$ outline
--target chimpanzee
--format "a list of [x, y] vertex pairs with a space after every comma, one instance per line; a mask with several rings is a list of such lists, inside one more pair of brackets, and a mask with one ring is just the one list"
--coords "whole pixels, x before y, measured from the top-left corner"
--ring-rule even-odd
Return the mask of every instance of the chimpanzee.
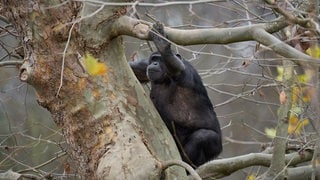
[[[189, 62], [186, 61], [179, 55], [172, 52], [170, 43], [163, 38], [165, 35], [163, 25], [157, 22], [153, 27], [153, 31], [150, 31], [149, 35], [153, 41], [158, 50], [150, 55], [149, 59], [134, 61], [130, 62], [131, 67], [140, 82], [146, 82], [151, 81], [151, 89], [150, 96], [161, 117], [173, 136], [178, 147], [183, 160], [193, 166], [196, 167], [218, 156], [222, 149], [221, 131], [220, 126], [211, 102], [209, 98], [206, 90], [199, 75]], [[161, 37], [154, 32], [156, 31], [163, 37]]]

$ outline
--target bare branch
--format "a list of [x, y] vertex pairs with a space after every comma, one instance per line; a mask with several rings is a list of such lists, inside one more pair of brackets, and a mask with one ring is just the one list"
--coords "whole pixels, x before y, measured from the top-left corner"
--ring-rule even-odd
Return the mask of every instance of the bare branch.
[[[288, 21], [294, 24], [297, 24], [303, 27], [307, 28], [311, 28], [315, 30], [319, 35], [319, 28], [316, 22], [311, 18], [300, 18], [293, 13], [292, 13], [281, 7], [279, 6], [280, 2], [278, 1], [265, 0], [265, 2], [269, 4], [275, 12], [276, 12], [280, 14], [285, 17]], [[302, 7], [301, 11], [308, 12], [312, 11], [312, 9], [317, 9], [314, 7], [317, 7], [315, 1], [302, 1], [301, 5], [300, 6]], [[292, 5], [287, 1], [285, 1], [286, 5], [288, 4], [290, 7], [290, 4], [292, 9], [293, 8]]]
[[[238, 27], [226, 28], [213, 28], [195, 29], [191, 29], [185, 30], [166, 27], [165, 26], [165, 30], [168, 35], [168, 39], [180, 45], [186, 45], [209, 44], [224, 44], [245, 41], [254, 40], [250, 32], [254, 29], [265, 29], [267, 32], [272, 33], [276, 32], [282, 29], [288, 25], [283, 19], [278, 19], [280, 20], [270, 23], [258, 24]], [[153, 23], [135, 19], [127, 16], [123, 16], [114, 24], [114, 28], [118, 31], [114, 31], [114, 36], [125, 35], [140, 38], [138, 39], [149, 40], [148, 33]]]
[[[276, 176], [275, 175], [281, 179], [283, 179], [285, 175], [283, 170], [285, 169], [285, 165], [286, 165], [284, 154], [286, 153], [286, 147], [287, 139], [282, 138], [288, 136], [288, 125], [290, 108], [292, 107], [292, 93], [289, 93], [293, 90], [290, 88], [285, 88], [280, 94], [280, 98], [282, 94], [283, 94], [287, 96], [287, 100], [282, 100], [280, 99], [280, 105], [281, 103], [278, 113], [278, 120], [276, 130], [276, 136], [273, 141], [274, 141], [274, 151], [270, 167], [266, 173], [265, 174], [264, 178], [268, 179], [272, 179]], [[284, 60], [283, 63], [284, 70], [283, 77], [283, 82], [285, 87], [292, 87], [293, 83], [294, 83], [293, 78], [293, 72], [294, 70], [292, 64], [294, 62]]]
[[2, 61], [4, 62], [0, 62], [0, 67], [3, 66], [11, 66], [22, 65], [23, 61]]
[[[266, 167], [270, 166], [272, 158], [272, 154], [256, 153], [252, 153], [241, 156], [240, 156], [229, 158], [220, 159], [211, 161], [201, 166], [196, 170], [200, 176], [204, 179], [209, 179], [213, 177], [216, 178], [221, 178], [225, 176], [227, 176], [233, 173], [234, 172], [247, 167], [260, 165], [258, 166], [266, 166]], [[290, 164], [289, 165], [291, 166], [304, 162], [311, 160], [313, 154], [307, 151], [303, 151], [305, 152], [287, 154], [285, 157], [285, 162]]]
[[320, 64], [320, 60], [319, 59], [315, 59], [309, 56], [290, 46], [277, 38], [270, 34], [265, 30], [260, 28], [255, 28], [257, 29], [253, 29], [252, 33], [253, 33], [252, 37], [257, 41], [272, 49], [275, 52], [283, 56], [291, 59], [292, 60], [296, 60], [295, 62], [299, 64], [300, 61], [306, 61], [310, 63], [313, 63]]
[[298, 167], [292, 168], [288, 168], [287, 171], [287, 179], [293, 180], [302, 179], [312, 179], [312, 176], [314, 172], [314, 174], [317, 180], [320, 176], [320, 166], [318, 166], [315, 168], [312, 167], [312, 165], [307, 165], [305, 166]]
[[295, 24], [298, 24], [305, 27], [308, 22], [308, 20], [299, 18], [295, 16], [279, 6], [279, 2], [267, 0], [264, 1], [267, 2], [270, 6], [271, 4], [272, 9], [273, 9], [278, 13], [284, 16], [286, 19]]
[[41, 179], [40, 177], [32, 174], [20, 174], [15, 172], [11, 170], [8, 170], [8, 171], [1, 173], [0, 174], [0, 179], [12, 180], [23, 179], [32, 179], [36, 180]]
[[197, 172], [188, 164], [184, 162], [181, 160], [169, 160], [171, 161], [166, 161], [162, 163], [162, 170], [164, 170], [170, 167], [171, 166], [177, 165], [186, 169], [195, 180], [201, 180], [201, 178]]
[[[275, 22], [237, 27], [229, 28], [211, 28], [201, 29], [183, 30], [166, 27], [165, 30], [168, 35], [168, 39], [173, 42], [180, 45], [214, 44], [224, 44], [245, 41], [255, 40], [266, 46], [270, 48], [277, 53], [283, 56], [294, 60], [298, 63], [300, 61], [306, 61], [312, 63], [320, 64], [320, 60], [311, 57], [299, 51], [278, 39], [270, 34], [280, 30], [288, 25], [285, 21], [280, 20]], [[148, 33], [151, 27], [151, 23], [131, 18], [127, 16], [123, 16], [114, 24], [113, 31], [114, 32], [113, 36], [126, 35], [136, 37], [145, 40], [149, 40]]]
[[107, 2], [96, 0], [74, 0], [72, 1], [85, 2], [93, 3], [98, 5], [113, 6], [135, 6], [154, 7], [161, 7], [177, 5], [189, 5], [202, 4], [214, 2], [220, 2], [225, 0], [205, 0], [187, 1], [175, 1], [171, 2], [155, 3], [148, 3], [136, 1], [137, 2]]

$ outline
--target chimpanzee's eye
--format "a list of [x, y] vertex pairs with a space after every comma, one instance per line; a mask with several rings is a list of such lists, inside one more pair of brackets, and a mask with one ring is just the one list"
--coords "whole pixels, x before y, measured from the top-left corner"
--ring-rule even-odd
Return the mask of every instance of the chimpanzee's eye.
[[154, 56], [150, 58], [150, 63], [157, 61], [159, 62], [161, 57], [155, 56]]

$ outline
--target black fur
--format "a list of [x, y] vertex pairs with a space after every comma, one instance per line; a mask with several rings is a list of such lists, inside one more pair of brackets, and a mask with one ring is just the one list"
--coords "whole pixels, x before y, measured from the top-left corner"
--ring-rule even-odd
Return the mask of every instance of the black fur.
[[[132, 62], [130, 64], [140, 82], [144, 82], [151, 81], [151, 89], [150, 96], [155, 106], [166, 125], [174, 137], [183, 160], [194, 166], [198, 166], [218, 156], [222, 149], [221, 133], [220, 126], [211, 102], [209, 98], [200, 76], [190, 63], [182, 59], [180, 55], [173, 54], [169, 43], [154, 33], [149, 33], [154, 42], [159, 52], [152, 53], [149, 59]], [[163, 35], [163, 25], [155, 24], [154, 28]]]

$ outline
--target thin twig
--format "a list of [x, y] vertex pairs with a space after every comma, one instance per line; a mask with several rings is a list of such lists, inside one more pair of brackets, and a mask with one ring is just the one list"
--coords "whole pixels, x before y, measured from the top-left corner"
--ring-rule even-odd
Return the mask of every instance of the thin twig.
[[72, 25], [69, 31], [68, 38], [65, 48], [63, 52], [63, 56], [61, 68], [60, 83], [59, 88], [58, 88], [56, 96], [58, 96], [62, 87], [63, 83], [63, 77], [65, 61], [66, 54], [70, 41], [72, 33], [72, 31], [75, 25], [76, 24], [82, 21], [83, 19], [88, 18], [89, 18], [95, 15], [99, 12], [104, 9], [105, 6], [103, 4], [102, 6], [92, 13], [86, 16], [80, 18], [72, 22], [71, 21]]
[[31, 168], [18, 171], [18, 173], [23, 173], [28, 171], [32, 171], [36, 169], [38, 169], [44, 166], [49, 164], [54, 161], [60, 158], [61, 157], [65, 156], [67, 153], [65, 152], [63, 152], [61, 153], [45, 162], [36, 166]]
[[63, 55], [61, 67], [60, 83], [60, 84], [56, 94], [56, 96], [58, 96], [62, 87], [63, 83], [63, 77], [65, 62], [66, 52], [68, 48], [70, 41], [72, 33], [72, 31], [76, 23], [77, 22], [73, 23], [69, 31], [68, 39], [64, 50], [63, 53]]

